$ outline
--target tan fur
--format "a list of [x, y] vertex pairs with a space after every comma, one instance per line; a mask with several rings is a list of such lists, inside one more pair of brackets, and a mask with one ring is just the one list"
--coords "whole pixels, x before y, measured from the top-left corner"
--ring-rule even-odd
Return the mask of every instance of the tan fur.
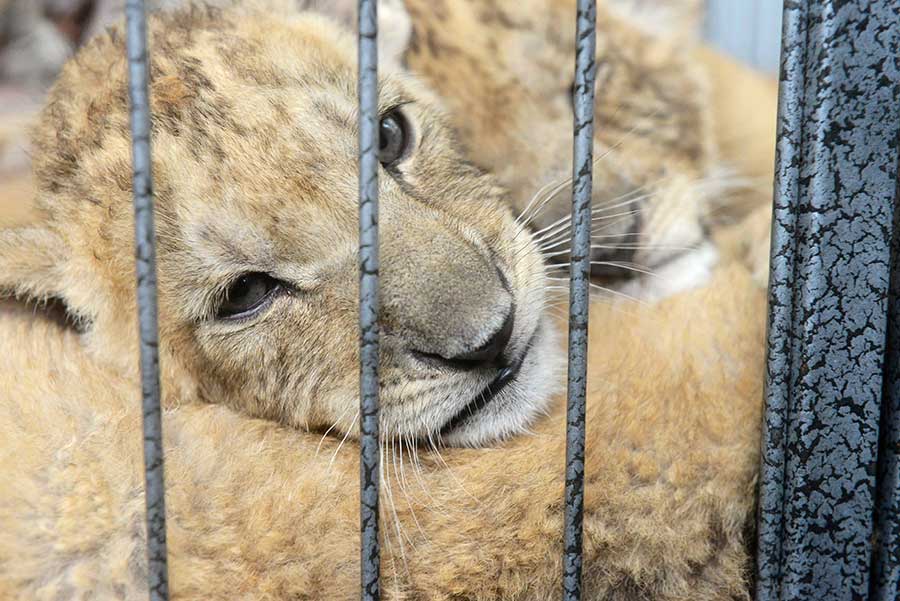
[[[763, 296], [741, 267], [722, 269], [711, 288], [672, 299], [658, 307], [594, 305], [592, 312], [585, 531], [585, 585], [588, 599], [745, 599], [750, 566], [746, 548], [757, 462]], [[7, 598], [74, 599], [92, 590], [97, 598], [144, 598], [143, 510], [137, 385], [111, 376], [84, 354], [79, 338], [29, 318], [0, 318], [4, 401], [0, 406], [0, 492], [0, 589]], [[217, 406], [186, 405], [168, 410], [165, 421], [172, 599], [347, 599], [355, 596], [358, 570], [356, 446], [240, 416]], [[559, 591], [564, 448], [562, 404], [558, 398], [551, 417], [539, 423], [533, 435], [519, 437], [496, 449], [444, 450], [443, 459], [420, 448], [416, 465], [408, 447], [388, 449], [384, 463], [391, 494], [383, 496], [385, 599], [548, 599]]]
[[775, 147], [778, 83], [776, 79], [743, 66], [733, 59], [724, 56], [707, 47], [697, 47], [695, 56], [698, 62], [709, 74], [711, 85], [711, 108], [716, 125], [716, 139], [723, 159], [745, 177], [756, 178], [765, 195], [771, 196], [771, 186], [775, 161]]
[[768, 281], [770, 241], [774, 179], [776, 122], [778, 86], [775, 80], [742, 67], [733, 60], [705, 48], [698, 48], [696, 57], [709, 72], [713, 83], [711, 108], [717, 125], [716, 134], [724, 162], [735, 169], [739, 176], [747, 179], [746, 185], [735, 190], [730, 203], [720, 212], [722, 220], [731, 221], [731, 225], [724, 229], [717, 242], [725, 245], [732, 256], [739, 256], [750, 268], [756, 281], [764, 287]]
[[[155, 110], [171, 122], [157, 132], [160, 215], [164, 386], [167, 392], [166, 436], [172, 589], [176, 598], [344, 599], [354, 596], [357, 583], [357, 467], [353, 444], [248, 418], [225, 407], [193, 403], [198, 397], [297, 425], [300, 418], [247, 406], [240, 380], [278, 373], [278, 364], [240, 353], [239, 343], [216, 349], [219, 361], [242, 367], [207, 391], [196, 382], [215, 381], [223, 367], [197, 361], [189, 324], [178, 311], [197, 309], [181, 295], [197, 238], [183, 238], [183, 228], [211, 205], [212, 223], [246, 227], [263, 222], [277, 198], [292, 192], [293, 208], [274, 211], [294, 228], [266, 230], [301, 246], [310, 242], [295, 233], [303, 221], [290, 212], [316, 198], [310, 183], [285, 183], [285, 164], [270, 164], [240, 139], [280, 141], [269, 129], [260, 137], [253, 115], [266, 115], [255, 89], [284, 66], [279, 57], [321, 75], [307, 53], [334, 59], [332, 75], [348, 73], [347, 40], [334, 44], [325, 21], [303, 20], [284, 27], [251, 19], [212, 21], [197, 13], [185, 27], [154, 33], [163, 58], [154, 90]], [[93, 590], [100, 598], [143, 598], [142, 513], [139, 424], [134, 373], [129, 214], [121, 64], [106, 62], [117, 42], [102, 41], [66, 72], [38, 130], [40, 210], [49, 221], [4, 234], [2, 283], [29, 297], [62, 296], [86, 327], [84, 336], [17, 314], [2, 316], [2, 374], [16, 374], [0, 406], [3, 444], [0, 458], [0, 594], [66, 600]], [[586, 583], [591, 599], [746, 599], [749, 564], [744, 533], [751, 519], [758, 438], [762, 345], [762, 295], [741, 266], [722, 269], [708, 290], [677, 297], [655, 308], [626, 304], [593, 307], [586, 500]], [[385, 590], [391, 599], [544, 599], [558, 592], [563, 451], [561, 399], [556, 399], [549, 418], [536, 423], [534, 435], [518, 437], [492, 449], [418, 451], [418, 464], [411, 463], [410, 446], [393, 438], [384, 463], [390, 494], [384, 496]], [[466, 263], [466, 249], [443, 237], [444, 216], [428, 212], [411, 222], [401, 220], [408, 207], [391, 190], [382, 202], [398, 206], [397, 222], [431, 234], [421, 240], [383, 222], [388, 235], [406, 244], [384, 254], [386, 297], [396, 294], [407, 314], [428, 316], [428, 306], [416, 304], [409, 273], [390, 272], [391, 265], [406, 263], [427, 291], [438, 294], [441, 322], [484, 327], [495, 311], [474, 312], [483, 298], [471, 290], [493, 285], [477, 263]], [[452, 176], [455, 187], [478, 193], [479, 204], [459, 194], [445, 211], [469, 241], [485, 236], [500, 255], [535, 257], [535, 249], [511, 225], [490, 179], [464, 166], [450, 142], [440, 144], [434, 173], [411, 170], [418, 184]], [[329, 304], [327, 370], [349, 374], [342, 395], [355, 383], [355, 355], [351, 349], [355, 304], [351, 297]], [[237, 87], [209, 54], [209, 38], [226, 45], [264, 38], [272, 46], [247, 72], [264, 79], [248, 87]], [[289, 355], [289, 375], [309, 373], [299, 356], [310, 351], [312, 320], [298, 325], [274, 320], [271, 337], [281, 332], [303, 352]], [[227, 159], [232, 150], [242, 157], [225, 174], [242, 196], [219, 200], [231, 187], [197, 185], [200, 168]], [[429, 95], [404, 79], [393, 83], [416, 97], [416, 119], [431, 118], [429, 132], [442, 141], [442, 118]], [[196, 107], [233, 109], [247, 126], [236, 140]], [[211, 128], [224, 157], [188, 128], [174, 136], [181, 111], [195, 109], [193, 128]], [[516, 292], [540, 285], [527, 261], [517, 266]], [[245, 236], [213, 257], [219, 261], [242, 253]], [[430, 272], [401, 250], [429, 250]], [[339, 210], [328, 241], [348, 239]], [[352, 76], [339, 75], [337, 99], [352, 92]], [[433, 332], [446, 345], [456, 341], [453, 328]], [[349, 159], [328, 157], [352, 173], [352, 143]], [[211, 106], [200, 102], [211, 89], [222, 93]], [[449, 292], [422, 274], [446, 277]], [[284, 161], [289, 145], [265, 153]], [[203, 33], [222, 27], [231, 42]], [[235, 220], [230, 206], [241, 206], [246, 221]], [[185, 59], [200, 57], [200, 74]], [[340, 183], [351, 203], [355, 189]], [[190, 143], [200, 141], [200, 162]]]
[[28, 128], [32, 125], [41, 107], [40, 101], [24, 89], [4, 85], [0, 80], [0, 228], [25, 223], [33, 215], [33, 184], [30, 172], [30, 161]]
[[33, 183], [28, 175], [18, 175], [0, 180], [0, 227], [8, 227], [26, 224], [32, 217]]

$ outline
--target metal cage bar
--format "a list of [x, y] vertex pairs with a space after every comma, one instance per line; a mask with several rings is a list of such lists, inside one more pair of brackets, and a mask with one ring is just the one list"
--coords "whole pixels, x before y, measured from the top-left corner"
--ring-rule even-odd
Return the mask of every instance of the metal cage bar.
[[886, 342], [884, 389], [882, 403], [881, 436], [877, 475], [878, 483], [877, 502], [875, 518], [875, 550], [870, 598], [874, 600], [885, 601], [897, 599], [900, 595], [900, 234], [900, 184], [898, 184], [894, 202], [894, 215], [888, 307], [888, 326]]
[[576, 601], [582, 599], [582, 546], [584, 490], [585, 418], [591, 242], [591, 199], [592, 193], [595, 60], [596, 36], [596, 0], [578, 0], [577, 12], [576, 56], [574, 98], [572, 228], [573, 232], [570, 269], [566, 453], [565, 509], [563, 563], [563, 600]]
[[380, 597], [379, 497], [380, 458], [379, 431], [379, 336], [378, 315], [379, 307], [378, 170], [379, 126], [377, 68], [377, 0], [358, 0], [358, 86], [359, 108], [359, 191], [360, 373], [360, 493], [361, 547], [361, 598], [365, 601], [377, 601]]
[[160, 402], [161, 392], [159, 371], [157, 305], [157, 283], [151, 149], [151, 119], [149, 101], [149, 61], [147, 43], [146, 11], [143, 0], [128, 0], [125, 7], [127, 32], [126, 43], [128, 66], [132, 147], [137, 291], [137, 302], [139, 319], [145, 482], [148, 573], [149, 597], [151, 601], [164, 601], [168, 599], [168, 582], [161, 409]]
[[[886, 397], [885, 365], [894, 203], [897, 191], [898, 139], [900, 108], [898, 57], [900, 53], [900, 3], [896, 0], [786, 0], [785, 5], [770, 288], [766, 399], [759, 507], [756, 596], [759, 600], [896, 598], [896, 570], [880, 581], [870, 577], [871, 562], [890, 547], [875, 529], [877, 487], [882, 486], [883, 509], [896, 502], [897, 480], [884, 477], [884, 471], [896, 471], [896, 459], [882, 453], [883, 477], [876, 479], [880, 431], [893, 433], [896, 454], [897, 399]], [[896, 553], [897, 513], [884, 523], [893, 533], [893, 549]], [[896, 310], [896, 296], [889, 305]]]

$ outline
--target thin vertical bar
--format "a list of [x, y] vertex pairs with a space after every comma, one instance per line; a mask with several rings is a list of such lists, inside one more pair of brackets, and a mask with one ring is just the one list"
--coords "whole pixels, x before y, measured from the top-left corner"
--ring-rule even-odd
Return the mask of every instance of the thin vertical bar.
[[137, 290], [139, 325], [143, 423], [149, 597], [151, 601], [166, 601], [168, 597], [168, 584], [162, 434], [158, 348], [157, 293], [153, 185], [150, 136], [151, 124], [149, 101], [149, 62], [147, 48], [146, 13], [143, 0], [128, 0], [126, 4], [127, 48], [132, 146]]
[[900, 127], [900, 30], [896, 26], [898, 0], [785, 1], [784, 29], [770, 285], [766, 401], [760, 488], [756, 595], [759, 601], [866, 599], [870, 592], [876, 492], [876, 475], [884, 385], [894, 197], [897, 191], [897, 138]]
[[571, 254], [569, 320], [565, 504], [563, 572], [563, 600], [578, 601], [582, 596], [582, 553], [584, 486], [585, 418], [590, 268], [592, 178], [593, 166], [593, 137], [596, 34], [596, 4], [594, 0], [579, 0], [577, 8], [577, 26], [574, 101], [572, 230], [573, 234]]
[[377, 0], [358, 0], [358, 88], [359, 110], [359, 202], [360, 336], [360, 509], [361, 531], [361, 600], [376, 601], [380, 598], [379, 498], [379, 330], [378, 321], [379, 303], [378, 170], [379, 124], [377, 78]]

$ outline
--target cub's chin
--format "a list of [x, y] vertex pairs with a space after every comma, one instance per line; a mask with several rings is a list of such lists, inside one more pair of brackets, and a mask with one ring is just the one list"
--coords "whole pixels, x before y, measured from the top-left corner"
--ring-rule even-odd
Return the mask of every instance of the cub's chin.
[[554, 395], [561, 390], [561, 369], [564, 363], [556, 331], [544, 318], [539, 324], [516, 360], [510, 365], [498, 370], [488, 382], [477, 387], [466, 386], [461, 394], [445, 403], [444, 418], [437, 437], [441, 444], [452, 446], [481, 447], [489, 445], [523, 432], [541, 415], [546, 413]]

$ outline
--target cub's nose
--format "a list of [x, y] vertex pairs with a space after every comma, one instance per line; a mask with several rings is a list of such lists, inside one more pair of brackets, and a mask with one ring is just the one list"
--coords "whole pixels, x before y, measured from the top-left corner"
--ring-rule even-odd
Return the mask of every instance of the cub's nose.
[[490, 367], [495, 368], [507, 366], [509, 360], [505, 353], [509, 344], [513, 332], [514, 322], [514, 310], [510, 309], [509, 313], [500, 328], [493, 332], [484, 343], [477, 347], [453, 356], [445, 356], [438, 354], [413, 351], [415, 356], [424, 362], [463, 371], [473, 370], [482, 367]]

